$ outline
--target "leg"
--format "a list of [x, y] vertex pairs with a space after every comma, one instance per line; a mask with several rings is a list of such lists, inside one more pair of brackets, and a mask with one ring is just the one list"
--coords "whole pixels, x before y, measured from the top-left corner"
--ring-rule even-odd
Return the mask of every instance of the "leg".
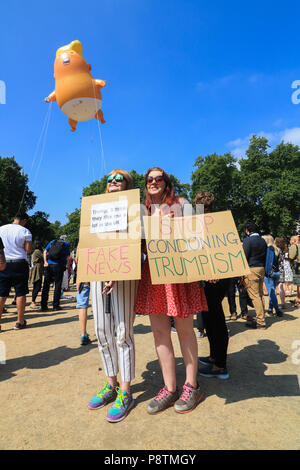
[[71, 127], [70, 131], [71, 130], [73, 133], [76, 129], [77, 123], [78, 122], [72, 119], [70, 117], [68, 121]]
[[41, 308], [43, 309], [47, 309], [49, 293], [50, 285], [52, 281], [52, 271], [51, 273], [50, 268], [49, 266], [44, 268], [44, 279], [42, 292], [41, 303]]
[[133, 326], [135, 317], [134, 307], [135, 303], [137, 283], [136, 281], [117, 281], [112, 296], [112, 308], [114, 316], [114, 320], [117, 336], [117, 341], [118, 353], [122, 382], [120, 388], [130, 394], [130, 382], [135, 378], [135, 350]]
[[205, 285], [205, 293], [209, 310], [208, 312], [203, 312], [204, 323], [210, 346], [210, 358], [213, 359], [217, 368], [226, 368], [227, 353], [229, 337], [222, 305], [222, 301], [226, 293], [226, 285], [228, 285], [228, 280], [224, 279], [225, 280], [220, 280], [215, 284], [207, 282]]
[[245, 277], [245, 282], [248, 293], [253, 303], [254, 308], [256, 313], [257, 323], [265, 327], [265, 319], [263, 299], [264, 274], [264, 268], [250, 268], [251, 273]]
[[173, 345], [171, 339], [171, 326], [170, 319], [167, 315], [163, 314], [159, 314], [155, 315], [150, 315], [150, 321], [154, 339], [155, 346], [165, 384], [169, 392], [175, 393], [176, 389], [175, 361]]
[[16, 298], [17, 308], [17, 316], [18, 320], [17, 321], [21, 324], [25, 323], [24, 322], [24, 315], [26, 303], [26, 296], [20, 296]]
[[1, 318], [2, 316], [3, 310], [7, 297], [0, 297], [0, 320], [1, 322]]
[[264, 279], [264, 285], [267, 290], [268, 294], [268, 309], [269, 313], [271, 313], [273, 309], [274, 305], [273, 304], [272, 287], [272, 281], [270, 278], [266, 277]]
[[64, 268], [59, 265], [51, 265], [50, 268], [51, 269], [53, 278], [55, 283], [53, 301], [53, 309], [58, 308], [60, 305], [61, 289], [64, 272]]
[[300, 303], [300, 287], [298, 284], [296, 294], [296, 305], [298, 305], [299, 307]]
[[87, 334], [86, 328], [87, 324], [87, 308], [80, 308], [78, 314], [79, 312], [79, 320], [81, 335], [82, 336]]
[[193, 327], [193, 315], [190, 315], [190, 317], [184, 319], [176, 317], [175, 320], [176, 329], [177, 331], [181, 349], [186, 369], [186, 382], [196, 388], [197, 386], [198, 355], [198, 347], [196, 338]]
[[99, 109], [95, 116], [95, 118], [101, 122], [103, 125], [106, 121], [104, 119], [103, 113], [101, 109]]
[[236, 309], [236, 302], [235, 298], [236, 294], [236, 282], [237, 282], [236, 278], [230, 278], [229, 281], [228, 285], [228, 289], [227, 294], [230, 312], [231, 315], [236, 314], [237, 310]]
[[203, 312], [199, 312], [198, 314], [197, 312], [197, 327], [198, 331], [204, 332], [204, 327], [203, 316]]
[[105, 297], [102, 293], [102, 282], [91, 282], [91, 292], [92, 308], [94, 319], [95, 332], [98, 342], [98, 346], [104, 368], [105, 373], [109, 383], [113, 386], [117, 385], [118, 363], [117, 350], [114, 337], [115, 329], [113, 314], [105, 314]]
[[33, 283], [32, 298], [32, 304], [35, 305], [36, 298], [41, 289], [42, 283], [42, 279], [39, 279], [39, 280]]
[[239, 301], [241, 313], [242, 318], [243, 317], [247, 316], [248, 311], [247, 304], [248, 304], [247, 300], [248, 296], [247, 291], [245, 287], [240, 287], [239, 290]]

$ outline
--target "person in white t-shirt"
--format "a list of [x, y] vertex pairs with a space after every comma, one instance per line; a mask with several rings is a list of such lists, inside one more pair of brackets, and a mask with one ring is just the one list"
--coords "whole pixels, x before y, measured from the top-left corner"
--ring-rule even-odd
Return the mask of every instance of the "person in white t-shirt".
[[15, 217], [13, 223], [0, 227], [0, 234], [4, 247], [4, 252], [6, 260], [6, 268], [0, 272], [0, 320], [6, 300], [10, 292], [11, 287], [14, 287], [16, 296], [17, 308], [17, 322], [14, 328], [18, 330], [25, 328], [26, 324], [24, 316], [26, 301], [26, 296], [29, 292], [28, 288], [29, 266], [26, 254], [30, 254], [32, 250], [32, 234], [25, 226], [30, 216], [25, 213], [18, 213]]

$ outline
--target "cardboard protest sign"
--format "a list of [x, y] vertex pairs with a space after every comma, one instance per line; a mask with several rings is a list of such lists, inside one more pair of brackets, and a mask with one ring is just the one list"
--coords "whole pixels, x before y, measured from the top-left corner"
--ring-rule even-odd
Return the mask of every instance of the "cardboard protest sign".
[[139, 189], [125, 191], [101, 194], [82, 198], [78, 254], [78, 261], [77, 274], [78, 282], [109, 281], [141, 279], [141, 241], [140, 206]]
[[175, 218], [165, 217], [143, 217], [151, 279], [153, 284], [176, 283], [186, 283], [195, 281], [236, 277], [248, 274], [250, 271], [232, 215], [230, 211], [212, 213]]

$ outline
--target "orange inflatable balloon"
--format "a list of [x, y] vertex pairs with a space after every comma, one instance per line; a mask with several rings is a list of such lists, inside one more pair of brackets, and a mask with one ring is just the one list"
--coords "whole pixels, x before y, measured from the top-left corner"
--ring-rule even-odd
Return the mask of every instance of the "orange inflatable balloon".
[[101, 88], [106, 85], [106, 81], [94, 79], [91, 74], [91, 65], [87, 64], [82, 54], [82, 44], [77, 39], [66, 46], [64, 46], [57, 50], [54, 66], [55, 90], [44, 100], [47, 102], [56, 101], [62, 111], [69, 119], [69, 123], [71, 127], [71, 131], [76, 131], [76, 126], [78, 121], [86, 121], [94, 118], [98, 119], [101, 123], [105, 123], [101, 109], [102, 101]]

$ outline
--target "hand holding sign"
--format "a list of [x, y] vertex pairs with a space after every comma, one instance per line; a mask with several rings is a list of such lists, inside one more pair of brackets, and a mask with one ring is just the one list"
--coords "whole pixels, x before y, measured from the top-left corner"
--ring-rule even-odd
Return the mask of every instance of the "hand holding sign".
[[197, 215], [189, 217], [181, 217], [170, 219], [163, 217], [144, 217], [145, 232], [147, 240], [147, 250], [152, 282], [154, 284], [194, 282], [198, 280], [210, 280], [217, 283], [217, 279], [241, 276], [249, 273], [249, 269], [233, 218], [230, 211], [224, 211], [211, 214]]
[[[113, 281], [140, 279], [141, 266], [140, 218], [139, 189], [86, 197], [82, 198], [80, 232], [79, 243], [78, 280], [86, 282], [99, 281], [107, 282], [107, 278]], [[135, 211], [130, 211], [131, 207], [135, 207]]]

